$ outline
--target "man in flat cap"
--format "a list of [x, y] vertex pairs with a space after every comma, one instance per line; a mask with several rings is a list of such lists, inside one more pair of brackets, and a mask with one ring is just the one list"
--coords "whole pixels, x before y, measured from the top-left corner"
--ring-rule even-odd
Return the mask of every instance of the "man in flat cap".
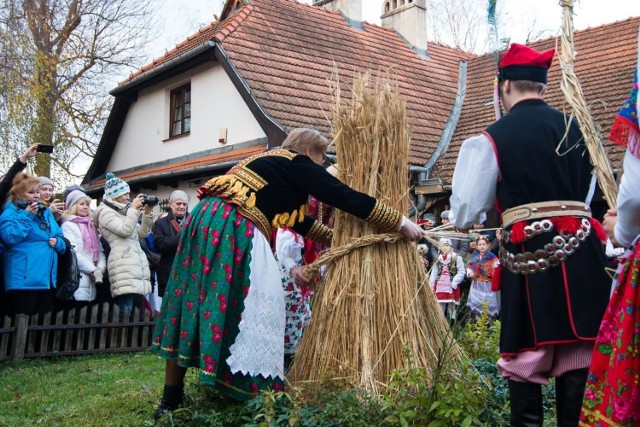
[[526, 46], [513, 44], [500, 60], [498, 77], [498, 98], [507, 113], [479, 135], [468, 139], [462, 145], [453, 177], [450, 220], [458, 228], [465, 229], [480, 221], [481, 216], [495, 204], [502, 217], [503, 231], [500, 252], [501, 269], [493, 285], [501, 291], [501, 325], [499, 370], [509, 382], [512, 426], [542, 426], [543, 414], [541, 387], [551, 377], [556, 377], [557, 417], [559, 426], [577, 426], [587, 373], [596, 336], [609, 296], [610, 281], [605, 271], [606, 259], [601, 242], [601, 225], [592, 218], [589, 206], [594, 187], [588, 153], [578, 124], [561, 112], [550, 107], [542, 98], [547, 84], [547, 73], [555, 51], [539, 52]]

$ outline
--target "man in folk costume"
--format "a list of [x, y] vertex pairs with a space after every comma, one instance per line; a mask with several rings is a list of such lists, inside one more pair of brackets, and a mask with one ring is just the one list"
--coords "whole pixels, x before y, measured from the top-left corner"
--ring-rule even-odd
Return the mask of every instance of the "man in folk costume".
[[499, 370], [509, 382], [512, 426], [541, 426], [543, 422], [541, 385], [556, 376], [558, 426], [576, 426], [595, 338], [609, 297], [609, 280], [605, 271], [606, 259], [601, 241], [607, 238], [601, 225], [591, 217], [589, 203], [595, 186], [588, 155], [578, 124], [561, 112], [550, 107], [542, 99], [554, 51], [539, 52], [526, 46], [513, 43], [499, 63], [497, 95], [507, 113], [479, 135], [468, 139], [462, 145], [453, 177], [451, 222], [458, 228], [467, 229], [495, 204], [502, 217], [504, 231], [500, 251], [501, 271], [493, 275], [502, 282], [493, 284], [501, 291], [501, 325]]

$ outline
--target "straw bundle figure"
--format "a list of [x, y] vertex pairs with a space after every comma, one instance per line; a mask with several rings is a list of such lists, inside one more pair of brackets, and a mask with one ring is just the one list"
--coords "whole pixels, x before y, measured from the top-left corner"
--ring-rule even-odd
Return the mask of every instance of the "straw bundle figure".
[[[378, 396], [394, 370], [418, 366], [427, 368], [432, 365], [450, 331], [428, 286], [426, 274], [414, 244], [403, 239], [399, 234], [374, 235], [376, 229], [362, 221], [337, 211], [334, 221], [334, 232], [331, 252], [320, 259], [319, 263], [332, 259], [328, 266], [328, 274], [317, 290], [312, 320], [301, 341], [289, 377], [294, 383], [319, 381], [335, 376], [366, 389], [372, 396]], [[407, 212], [409, 130], [404, 103], [393, 85], [386, 79], [374, 80], [366, 75], [356, 78], [350, 100], [340, 99], [339, 86], [335, 92], [333, 127], [341, 180], [353, 188], [369, 194], [403, 212]]]
[[597, 175], [599, 185], [602, 190], [604, 198], [610, 208], [616, 208], [617, 186], [614, 177], [612, 167], [607, 156], [599, 133], [592, 117], [578, 78], [575, 72], [574, 63], [576, 52], [574, 45], [573, 8], [574, 0], [560, 0], [563, 22], [562, 27], [561, 44], [562, 48], [559, 55], [562, 72], [561, 88], [567, 102], [570, 106], [585, 138], [585, 144], [589, 153], [591, 161]]

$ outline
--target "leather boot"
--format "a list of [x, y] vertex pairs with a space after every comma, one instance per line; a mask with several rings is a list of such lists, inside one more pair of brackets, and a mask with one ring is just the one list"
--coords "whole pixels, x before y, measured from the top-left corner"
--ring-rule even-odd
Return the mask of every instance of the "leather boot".
[[154, 420], [158, 420], [160, 418], [167, 412], [172, 411], [178, 408], [182, 403], [184, 395], [184, 385], [164, 385], [164, 389], [162, 398], [161, 402], [154, 412]]
[[587, 368], [569, 371], [556, 379], [556, 397], [557, 423], [558, 427], [576, 427], [578, 426], [588, 372]]
[[511, 410], [510, 423], [510, 427], [541, 427], [543, 424], [543, 415], [542, 394], [541, 385], [527, 382], [519, 382], [508, 380], [510, 395], [510, 406]]

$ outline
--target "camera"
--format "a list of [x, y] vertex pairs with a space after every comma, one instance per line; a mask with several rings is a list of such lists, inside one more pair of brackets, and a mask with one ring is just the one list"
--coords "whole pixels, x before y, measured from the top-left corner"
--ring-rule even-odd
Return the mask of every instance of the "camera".
[[158, 205], [160, 199], [156, 196], [141, 194], [143, 203], [143, 205], [154, 206]]
[[[16, 203], [16, 207], [19, 209], [26, 209], [33, 202], [30, 202], [26, 200], [18, 200]], [[38, 201], [37, 204], [37, 210], [40, 211], [44, 211], [47, 207], [42, 202]]]

